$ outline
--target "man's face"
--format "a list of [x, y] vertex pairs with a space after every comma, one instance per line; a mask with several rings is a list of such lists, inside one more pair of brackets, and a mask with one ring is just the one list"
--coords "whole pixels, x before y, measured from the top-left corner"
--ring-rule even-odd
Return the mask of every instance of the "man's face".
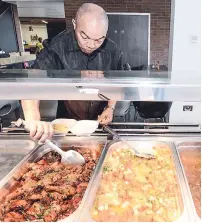
[[77, 37], [78, 44], [82, 51], [87, 54], [90, 54], [101, 46], [105, 39], [106, 38], [107, 28], [105, 24], [101, 22], [96, 21], [94, 20], [93, 22], [92, 18], [85, 16], [82, 20], [82, 21], [76, 24], [73, 21], [75, 31], [76, 39]]

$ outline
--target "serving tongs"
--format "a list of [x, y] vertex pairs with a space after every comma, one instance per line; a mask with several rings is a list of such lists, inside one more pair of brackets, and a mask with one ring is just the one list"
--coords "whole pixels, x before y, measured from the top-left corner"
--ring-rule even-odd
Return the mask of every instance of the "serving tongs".
[[[61, 155], [61, 162], [69, 164], [74, 164], [81, 165], [85, 163], [85, 160], [83, 156], [79, 153], [73, 150], [69, 150], [65, 152], [60, 148], [52, 142], [50, 140], [46, 140], [45, 143], [45, 145], [49, 146], [51, 149], [57, 152]], [[13, 122], [14, 125], [18, 127], [22, 127], [27, 131], [29, 131], [30, 130], [26, 127], [26, 123], [23, 119], [19, 119], [15, 122]]]
[[[122, 138], [121, 137], [118, 133], [114, 131], [111, 127], [104, 125], [103, 128], [105, 130], [113, 136], [117, 138], [119, 140], [123, 142], [124, 142], [124, 144], [128, 145], [128, 147], [132, 149], [137, 157], [139, 157], [149, 159], [154, 159], [155, 157], [155, 156], [152, 151], [150, 154], [149, 152], [141, 151], [141, 147], [140, 150], [136, 150], [139, 148], [131, 148], [131, 144], [130, 146], [129, 143]], [[145, 146], [149, 146], [148, 144]]]

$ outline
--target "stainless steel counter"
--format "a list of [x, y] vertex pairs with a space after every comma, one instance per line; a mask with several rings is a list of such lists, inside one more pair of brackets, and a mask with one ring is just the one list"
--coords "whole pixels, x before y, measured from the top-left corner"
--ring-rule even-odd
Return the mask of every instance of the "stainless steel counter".
[[6, 139], [1, 138], [0, 141], [0, 179], [1, 179], [7, 175], [26, 155], [35, 147], [35, 143], [32, 141], [27, 137], [26, 138], [22, 140], [21, 137], [14, 137], [17, 139], [10, 138], [10, 137]]
[[[26, 139], [27, 137], [23, 135], [22, 140], [20, 136], [6, 136], [4, 137], [0, 137], [0, 154], [6, 156], [5, 163], [2, 163], [1, 169], [3, 167], [7, 170], [0, 176], [4, 178], [0, 182], [0, 187], [1, 201], [0, 203], [4, 204], [6, 197], [14, 190], [12, 189], [19, 186], [19, 180], [23, 174], [30, 162], [33, 163], [38, 161], [47, 153], [51, 151], [50, 147], [47, 145], [34, 146], [36, 145], [31, 141]], [[56, 137], [57, 139], [52, 140], [65, 151], [73, 147], [77, 147], [81, 150], [86, 150], [95, 151], [94, 156], [102, 157], [105, 150], [106, 141], [107, 141], [106, 137], [91, 137], [89, 141], [89, 137], [64, 137], [61, 141], [61, 137]], [[75, 211], [63, 220], [65, 221], [72, 222], [76, 219], [80, 211], [80, 206], [74, 210]], [[18, 160], [14, 160], [16, 154], [20, 157]], [[12, 170], [10, 172], [10, 166]], [[8, 163], [13, 165], [8, 165]]]
[[[0, 180], [11, 171], [10, 170], [14, 168], [35, 146], [34, 142], [30, 140], [28, 135], [0, 135]], [[124, 140], [141, 141], [139, 140], [150, 141], [162, 141], [160, 142], [166, 141], [174, 144], [177, 149], [181, 142], [186, 142], [193, 147], [197, 143], [201, 142], [200, 134], [181, 134], [180, 136], [176, 134], [171, 135], [167, 135], [167, 136], [163, 134], [159, 135], [151, 135], [138, 134], [130, 136], [123, 136]], [[195, 217], [194, 213], [195, 213], [193, 202], [190, 194], [187, 194], [186, 198], [184, 199], [189, 210], [188, 218], [194, 221]], [[106, 134], [102, 135], [100, 132], [100, 136], [83, 137], [79, 138], [80, 141], [89, 141], [89, 139], [94, 140], [100, 141], [107, 140]], [[71, 136], [67, 136], [63, 138], [57, 136], [52, 139], [59, 144], [63, 143], [63, 142], [71, 140], [75, 140], [78, 142], [78, 137]], [[183, 189], [183, 193], [187, 193], [187, 187]], [[183, 221], [189, 219], [183, 219]], [[107, 147], [104, 149], [107, 150]], [[179, 159], [176, 161], [179, 162]]]
[[[21, 134], [21, 135], [16, 134], [14, 135], [0, 135], [0, 180], [11, 170], [34, 148], [35, 144], [34, 142], [30, 140], [29, 135], [25, 134]], [[183, 134], [179, 136], [175, 134], [170, 135], [166, 136], [160, 135], [138, 135], [140, 134], [132, 135], [132, 134], [129, 136], [121, 136], [125, 138], [123, 139], [129, 140], [133, 139], [134, 140], [142, 140], [140, 139], [149, 140], [156, 140], [165, 141], [169, 140], [174, 142], [177, 145], [183, 142], [188, 142], [192, 145], [195, 145], [196, 142], [201, 142], [201, 139], [199, 134], [190, 135], [190, 134]], [[107, 134], [106, 133], [102, 134], [100, 132], [99, 136], [91, 136], [91, 139], [100, 140], [106, 140], [107, 136]], [[76, 137], [72, 136], [66, 136], [65, 138], [61, 139], [61, 137], [54, 137], [54, 140], [58, 141], [71, 139], [76, 139]], [[80, 139], [83, 140], [83, 138]]]

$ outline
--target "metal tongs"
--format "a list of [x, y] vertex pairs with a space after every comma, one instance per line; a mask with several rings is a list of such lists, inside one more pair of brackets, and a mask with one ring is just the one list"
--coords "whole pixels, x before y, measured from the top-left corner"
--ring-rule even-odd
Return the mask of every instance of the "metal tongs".
[[111, 134], [119, 140], [123, 142], [129, 146], [129, 148], [131, 148], [134, 152], [137, 157], [139, 157], [149, 159], [153, 159], [155, 158], [154, 154], [144, 152], [144, 151], [141, 152], [137, 150], [137, 149], [133, 147], [133, 148], [130, 147], [132, 146], [128, 144], [128, 142], [121, 138], [121, 136], [111, 128], [109, 126], [105, 126], [104, 124], [103, 129], [105, 130]]
[[[69, 150], [66, 152], [65, 152], [60, 148], [52, 142], [50, 140], [46, 140], [45, 145], [47, 145], [52, 149], [57, 152], [61, 155], [61, 162], [69, 164], [74, 164], [81, 165], [85, 163], [85, 160], [83, 156], [79, 153], [73, 150]], [[13, 124], [18, 127], [22, 127], [27, 131], [29, 131], [26, 126], [26, 122], [22, 119], [18, 119], [15, 123], [14, 121]]]

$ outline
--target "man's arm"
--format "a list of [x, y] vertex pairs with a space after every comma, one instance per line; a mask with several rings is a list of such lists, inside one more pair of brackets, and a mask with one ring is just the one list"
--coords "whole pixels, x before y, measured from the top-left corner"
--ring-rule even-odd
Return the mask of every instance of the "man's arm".
[[[26, 127], [30, 132], [30, 136], [34, 139], [38, 139], [42, 142], [49, 138], [51, 138], [53, 134], [53, 128], [51, 124], [51, 123], [41, 121], [39, 106], [40, 101], [38, 100], [22, 100], [21, 102], [24, 115], [26, 123]], [[50, 69], [54, 69], [56, 68], [56, 64], [54, 54], [54, 52], [50, 49], [45, 48], [39, 55], [35, 61], [34, 68], [37, 69], [47, 70]]]
[[34, 65], [33, 69], [41, 69], [43, 70], [56, 69], [57, 65], [56, 64], [57, 56], [51, 48], [44, 48], [40, 53], [36, 59]]
[[[124, 70], [123, 58], [123, 54], [119, 48], [117, 48], [117, 53], [116, 54], [118, 59], [116, 63], [117, 63], [117, 70]], [[108, 107], [111, 107], [114, 111], [117, 101], [109, 101], [108, 103]]]
[[[117, 101], [114, 101], [110, 100], [109, 102], [108, 100], [108, 105], [101, 115], [98, 117], [98, 121], [102, 124], [108, 124], [113, 120], [113, 116], [115, 108]], [[113, 60], [114, 65], [115, 66], [113, 66], [115, 70], [124, 70], [123, 61], [123, 54], [117, 45], [115, 52], [114, 53], [114, 62]]]
[[[55, 69], [54, 54], [54, 53], [52, 50], [45, 48], [36, 59], [34, 65], [33, 69], [40, 69], [44, 70], [51, 69]], [[40, 117], [39, 106], [40, 101], [38, 100], [22, 100], [21, 102], [24, 115], [26, 120], [33, 120], [40, 121]]]
[[[49, 49], [45, 48], [40, 54], [35, 61], [34, 65], [34, 69], [40, 69], [44, 70], [49, 69], [55, 69], [54, 54], [54, 52]], [[21, 101], [23, 112], [24, 112], [25, 120], [33, 120], [40, 121], [40, 117], [39, 106], [40, 101], [38, 100], [23, 100]]]
[[116, 105], [117, 101], [111, 101], [111, 99], [108, 103], [108, 108], [112, 108], [110, 109], [114, 110]]
[[[116, 61], [117, 66], [117, 70], [124, 70], [123, 61], [123, 54], [118, 47], [116, 53], [117, 59], [117, 63]], [[112, 109], [112, 115], [111, 115], [113, 119], [113, 112], [114, 112], [117, 101], [111, 101], [111, 99], [108, 103], [108, 108], [111, 109]], [[110, 110], [109, 113], [111, 113]]]
[[38, 100], [22, 100], [21, 102], [23, 111], [24, 113], [25, 120], [33, 120], [40, 121], [41, 117], [40, 119], [39, 104], [40, 101]]

